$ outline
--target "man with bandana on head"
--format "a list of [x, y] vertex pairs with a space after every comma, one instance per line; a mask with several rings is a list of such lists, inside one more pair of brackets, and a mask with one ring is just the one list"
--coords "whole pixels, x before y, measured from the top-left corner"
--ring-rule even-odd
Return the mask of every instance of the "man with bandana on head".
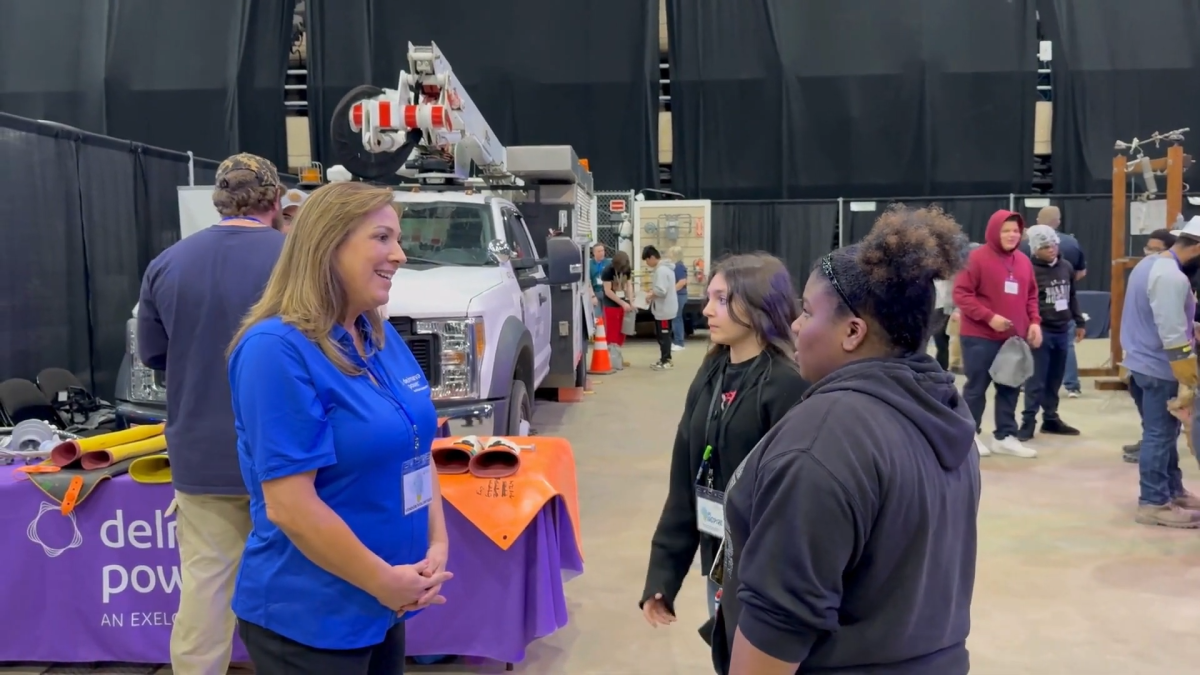
[[251, 524], [248, 494], [241, 475], [225, 351], [244, 315], [260, 297], [283, 247], [281, 196], [284, 191], [275, 166], [264, 158], [240, 153], [225, 160], [217, 169], [213, 203], [222, 220], [172, 245], [150, 263], [143, 278], [137, 314], [137, 349], [140, 360], [152, 369], [166, 372], [169, 380], [166, 434], [175, 495], [176, 531], [180, 561], [180, 606], [173, 622], [170, 643], [171, 665], [175, 673], [204, 674], [225, 673], [230, 661], [235, 620], [231, 606], [234, 583]]
[[1200, 217], [1196, 217], [1176, 232], [1176, 243], [1164, 252], [1144, 257], [1131, 272], [1127, 283], [1122, 316], [1120, 340], [1125, 356], [1122, 364], [1130, 373], [1129, 387], [1142, 417], [1142, 436], [1138, 461], [1140, 480], [1140, 493], [1136, 521], [1142, 524], [1191, 529], [1200, 528], [1200, 500], [1183, 487], [1177, 443], [1182, 424], [1174, 411], [1189, 411], [1200, 376], [1197, 371], [1194, 319], [1196, 304], [1189, 277], [1200, 262]]

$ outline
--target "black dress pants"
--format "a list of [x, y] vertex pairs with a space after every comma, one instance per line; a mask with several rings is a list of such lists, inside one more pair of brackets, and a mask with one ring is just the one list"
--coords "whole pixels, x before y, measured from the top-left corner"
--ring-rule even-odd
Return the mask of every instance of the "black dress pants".
[[343, 650], [318, 649], [304, 645], [263, 627], [238, 619], [239, 634], [255, 667], [256, 675], [403, 675], [405, 662], [405, 623], [399, 623], [386, 633], [383, 641], [376, 645], [357, 649]]

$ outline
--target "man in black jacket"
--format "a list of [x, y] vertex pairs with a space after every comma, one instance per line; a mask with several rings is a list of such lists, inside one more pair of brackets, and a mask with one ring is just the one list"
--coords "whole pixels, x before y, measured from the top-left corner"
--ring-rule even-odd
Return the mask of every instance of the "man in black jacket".
[[1082, 340], [1085, 333], [1085, 319], [1079, 308], [1075, 288], [1075, 271], [1070, 262], [1060, 256], [1058, 248], [1059, 237], [1052, 227], [1037, 225], [1028, 229], [1028, 239], [1038, 292], [1039, 310], [1042, 320], [1043, 342], [1034, 351], [1034, 374], [1025, 384], [1025, 404], [1022, 423], [1017, 435], [1018, 440], [1027, 441], [1034, 437], [1038, 409], [1042, 411], [1042, 433], [1073, 436], [1080, 434], [1079, 430], [1063, 422], [1058, 414], [1059, 392], [1066, 368], [1068, 352], [1072, 344]]

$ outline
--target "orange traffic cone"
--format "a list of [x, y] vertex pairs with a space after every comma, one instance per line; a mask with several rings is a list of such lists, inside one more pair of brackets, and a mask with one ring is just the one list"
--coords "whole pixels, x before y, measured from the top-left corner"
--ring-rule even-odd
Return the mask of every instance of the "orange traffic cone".
[[614, 372], [610, 358], [610, 355], [606, 338], [604, 322], [602, 317], [597, 317], [592, 357], [588, 371], [591, 374], [609, 374]]

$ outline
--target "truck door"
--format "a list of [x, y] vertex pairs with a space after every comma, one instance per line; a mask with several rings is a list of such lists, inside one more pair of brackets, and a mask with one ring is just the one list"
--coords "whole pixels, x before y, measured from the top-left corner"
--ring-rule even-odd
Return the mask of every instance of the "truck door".
[[[534, 345], [535, 386], [543, 381], [549, 372], [551, 351], [551, 326], [550, 288], [543, 284], [523, 289], [524, 321], [530, 332]], [[514, 210], [506, 209], [504, 221], [507, 239], [515, 258], [536, 257], [537, 252], [522, 216]], [[521, 270], [516, 273], [518, 279], [545, 279], [546, 273], [541, 265], [530, 269]]]

